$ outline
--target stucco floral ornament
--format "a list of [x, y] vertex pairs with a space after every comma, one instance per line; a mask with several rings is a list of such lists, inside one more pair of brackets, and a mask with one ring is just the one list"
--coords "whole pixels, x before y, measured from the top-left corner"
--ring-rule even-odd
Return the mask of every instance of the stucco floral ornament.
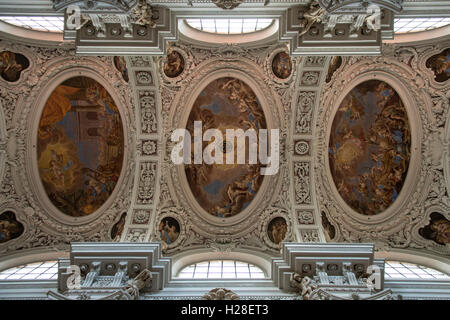
[[210, 291], [202, 297], [202, 300], [240, 300], [239, 296], [231, 290], [223, 288], [215, 288]]
[[231, 10], [235, 8], [244, 2], [244, 0], [212, 0], [213, 3], [217, 6], [223, 9], [227, 10]]
[[142, 147], [145, 154], [154, 154], [156, 151], [156, 142], [151, 140], [144, 142]]

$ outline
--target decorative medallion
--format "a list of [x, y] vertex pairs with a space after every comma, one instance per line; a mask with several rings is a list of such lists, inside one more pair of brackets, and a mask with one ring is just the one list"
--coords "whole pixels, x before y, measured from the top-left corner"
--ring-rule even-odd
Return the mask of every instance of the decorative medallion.
[[331, 173], [338, 191], [345, 202], [358, 213], [365, 215], [375, 215], [384, 211], [397, 199], [405, 180], [410, 160], [411, 136], [407, 113], [402, 101], [397, 92], [385, 82], [377, 80], [369, 80], [358, 85], [350, 91], [341, 103], [332, 124], [329, 143], [329, 159]]
[[178, 239], [180, 232], [180, 225], [178, 221], [174, 218], [170, 217], [165, 217], [160, 221], [158, 229], [160, 233], [161, 239], [163, 241], [168, 245], [173, 243]]
[[52, 204], [65, 214], [73, 217], [90, 215], [102, 206], [113, 192], [121, 172], [124, 152], [124, 138], [121, 118], [117, 107], [110, 95], [103, 86], [91, 78], [81, 76], [69, 79], [58, 86], [49, 97], [42, 112], [38, 130], [37, 145], [37, 154], [39, 174], [45, 190]]
[[281, 79], [286, 79], [291, 75], [292, 71], [292, 61], [288, 53], [287, 53], [283, 51], [275, 55], [272, 62], [272, 70], [275, 75], [276, 76]]
[[231, 10], [237, 7], [245, 1], [243, 0], [212, 0], [213, 3], [220, 8], [224, 9], [225, 10]]
[[281, 217], [276, 217], [269, 223], [267, 231], [269, 239], [274, 243], [276, 244], [280, 244], [284, 239], [286, 235], [287, 231], [287, 223], [285, 219]]
[[166, 58], [166, 62], [164, 64], [164, 72], [167, 77], [172, 78], [178, 77], [184, 70], [185, 64], [184, 58], [183, 57], [179, 52], [175, 50], [171, 50], [168, 54]]
[[21, 72], [28, 68], [30, 64], [28, 59], [24, 55], [8, 51], [2, 51], [0, 54], [0, 74], [3, 79], [9, 82], [15, 82], [20, 78]]

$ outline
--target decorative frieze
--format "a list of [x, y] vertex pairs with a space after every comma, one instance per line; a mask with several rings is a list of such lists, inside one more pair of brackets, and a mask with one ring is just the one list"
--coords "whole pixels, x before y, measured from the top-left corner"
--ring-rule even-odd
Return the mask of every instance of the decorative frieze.
[[125, 241], [128, 242], [144, 242], [146, 237], [147, 231], [147, 229], [141, 228], [130, 228], [125, 238]]
[[146, 134], [157, 133], [157, 122], [156, 107], [155, 92], [146, 90], [144, 91], [139, 91], [139, 99], [141, 114], [141, 133]]
[[132, 67], [150, 67], [151, 65], [152, 58], [151, 56], [143, 55], [141, 56], [131, 56], [129, 57], [130, 61]]
[[145, 205], [152, 204], [154, 200], [157, 163], [158, 162], [140, 162], [140, 171], [138, 191], [136, 202], [136, 204], [141, 205]]
[[311, 134], [312, 130], [311, 125], [313, 114], [314, 107], [316, 96], [316, 92], [312, 91], [303, 91], [299, 93], [297, 104], [296, 112], [295, 133], [298, 134]]
[[305, 58], [306, 60], [304, 64], [305, 67], [323, 67], [325, 64], [326, 60], [326, 56], [308, 56]]
[[319, 234], [317, 229], [300, 229], [300, 232], [302, 240], [305, 243], [309, 243], [320, 242]]
[[310, 178], [311, 180], [310, 173], [310, 162], [294, 162], [294, 181], [295, 199], [296, 205], [311, 204], [311, 187]]

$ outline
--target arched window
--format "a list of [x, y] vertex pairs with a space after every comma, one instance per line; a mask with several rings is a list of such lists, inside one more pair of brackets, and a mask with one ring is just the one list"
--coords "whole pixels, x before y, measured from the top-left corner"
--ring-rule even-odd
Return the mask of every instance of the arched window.
[[263, 18], [249, 18], [244, 19], [234, 18], [226, 19], [222, 18], [214, 19], [205, 19], [187, 19], [186, 22], [188, 25], [198, 30], [212, 33], [225, 34], [240, 34], [253, 32], [258, 31], [264, 29], [268, 27], [273, 23], [273, 19]]
[[178, 279], [264, 279], [265, 277], [264, 272], [257, 266], [244, 262], [233, 260], [212, 260], [196, 263], [188, 266], [182, 269], [178, 275]]
[[7, 23], [24, 28], [34, 30], [50, 32], [63, 32], [64, 26], [64, 16], [2, 16], [0, 19], [1, 20]]
[[437, 270], [427, 267], [419, 265], [404, 262], [394, 261], [385, 261], [385, 279], [415, 279], [438, 280], [450, 280], [450, 276], [443, 273]]
[[446, 17], [432, 17], [428, 18], [396, 18], [394, 21], [394, 33], [400, 33], [415, 32], [429, 30], [445, 26], [450, 24], [450, 18]]
[[24, 265], [14, 267], [0, 272], [0, 280], [44, 280], [57, 279], [58, 269], [58, 261], [44, 261], [42, 262], [31, 263]]

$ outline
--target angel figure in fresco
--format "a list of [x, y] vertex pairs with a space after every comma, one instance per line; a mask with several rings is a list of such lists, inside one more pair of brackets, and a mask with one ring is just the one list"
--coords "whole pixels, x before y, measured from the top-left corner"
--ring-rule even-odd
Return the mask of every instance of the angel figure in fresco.
[[55, 152], [56, 151], [52, 149], [50, 150], [51, 154], [51, 159], [49, 164], [50, 166], [49, 170], [52, 172], [52, 181], [56, 184], [54, 185], [58, 185], [63, 188], [64, 188], [65, 182], [64, 172], [65, 170], [65, 166], [63, 162], [63, 154], [59, 154]]
[[171, 225], [171, 227], [168, 223], [168, 221], [166, 221], [166, 225], [165, 228], [169, 237], [171, 241], [171, 243], [175, 242], [179, 235], [179, 232], [176, 231], [176, 229], [175, 225]]
[[450, 222], [444, 218], [445, 219], [442, 219], [438, 220], [431, 224], [431, 228], [435, 233], [435, 241], [441, 244], [445, 245], [450, 244]]
[[21, 234], [22, 231], [23, 233], [23, 228], [20, 223], [14, 220], [10, 219], [0, 220], [0, 243], [6, 242], [16, 237]]
[[176, 231], [176, 227], [174, 223], [169, 223], [169, 220], [164, 219], [160, 222], [159, 226], [159, 230], [161, 237], [161, 238], [165, 243], [170, 244], [174, 242], [175, 242], [179, 235], [179, 232]]
[[17, 81], [20, 76], [20, 73], [24, 68], [21, 64], [16, 61], [16, 54], [12, 52], [8, 51], [4, 51], [0, 53], [0, 73], [6, 81], [12, 82]]
[[279, 244], [283, 241], [286, 235], [287, 230], [287, 226], [285, 222], [280, 220], [274, 223], [271, 233], [272, 237], [274, 243]]
[[232, 79], [227, 82], [223, 84], [221, 88], [230, 90], [230, 94], [229, 99], [237, 104], [238, 110], [243, 113], [244, 112], [249, 112], [254, 118], [254, 122], [259, 124], [259, 128], [261, 128], [263, 123], [264, 115], [262, 110], [260, 110], [257, 99], [255, 95], [248, 86], [247, 86], [241, 81], [237, 79]]

